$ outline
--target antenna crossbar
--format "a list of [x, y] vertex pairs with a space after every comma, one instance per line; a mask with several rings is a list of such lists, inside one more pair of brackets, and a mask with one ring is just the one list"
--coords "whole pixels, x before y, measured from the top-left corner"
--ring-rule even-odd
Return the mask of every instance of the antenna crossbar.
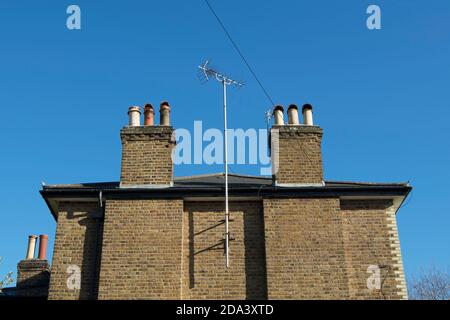
[[227, 85], [235, 85], [241, 87], [244, 85], [244, 84], [235, 80], [234, 80], [227, 76], [217, 71], [210, 67], [208, 67], [209, 61], [207, 60], [204, 64], [198, 67], [199, 69], [203, 71], [203, 74], [206, 80], [209, 80], [210, 76], [214, 78], [218, 81], [223, 83]]

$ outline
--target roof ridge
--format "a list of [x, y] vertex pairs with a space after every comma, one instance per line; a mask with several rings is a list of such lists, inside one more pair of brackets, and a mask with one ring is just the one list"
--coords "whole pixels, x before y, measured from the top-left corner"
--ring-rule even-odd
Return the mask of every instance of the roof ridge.
[[[225, 173], [221, 172], [220, 173], [200, 174], [199, 175], [183, 176], [174, 177], [174, 181], [180, 181], [195, 178], [213, 177], [215, 176], [219, 177], [225, 175]], [[229, 173], [228, 176], [240, 177], [244, 177], [256, 179], [263, 179], [267, 180], [272, 178], [268, 176], [246, 175], [242, 174]]]

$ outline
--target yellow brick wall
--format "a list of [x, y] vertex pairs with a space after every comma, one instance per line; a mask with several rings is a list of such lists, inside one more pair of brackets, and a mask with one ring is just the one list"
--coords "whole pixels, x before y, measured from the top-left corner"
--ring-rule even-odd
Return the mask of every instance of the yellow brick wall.
[[[225, 268], [224, 243], [224, 202], [189, 201], [165, 199], [155, 200], [106, 200], [104, 226], [100, 218], [102, 212], [97, 203], [60, 203], [49, 293], [49, 299], [96, 299], [111, 299], [350, 299], [396, 299], [407, 298], [395, 219], [395, 210], [391, 200], [341, 200], [332, 197], [311, 199], [265, 199], [261, 201], [230, 202], [230, 228], [232, 240], [230, 244], [230, 269]], [[367, 268], [371, 265], [386, 266], [381, 269], [382, 290], [368, 290], [367, 285], [368, 273]], [[71, 290], [66, 286], [68, 265], [78, 265], [81, 269], [81, 290]]]
[[275, 177], [276, 182], [280, 184], [319, 184], [323, 182], [323, 171], [321, 145], [322, 135], [322, 129], [314, 126], [281, 126], [272, 128], [271, 141], [272, 158], [276, 168]]
[[183, 299], [263, 299], [267, 297], [264, 243], [263, 218], [261, 202], [230, 202], [230, 229], [232, 240], [230, 244], [230, 268], [225, 267], [224, 243], [223, 242], [225, 230], [224, 217], [224, 202], [187, 202], [184, 207], [183, 224]]
[[121, 185], [169, 185], [173, 180], [173, 173], [172, 150], [174, 146], [172, 139], [173, 130], [171, 127], [153, 126], [146, 126], [144, 127], [126, 127], [121, 130], [122, 150], [121, 181]]
[[[49, 291], [49, 299], [65, 299], [69, 300], [88, 299], [96, 298], [97, 294], [98, 269], [101, 251], [102, 221], [102, 210], [97, 203], [63, 202], [59, 205], [57, 225], [53, 255]], [[67, 286], [67, 281], [71, 273], [67, 272], [67, 268], [72, 265], [79, 267], [81, 271], [80, 278], [80, 289], [74, 289]]]
[[[351, 299], [398, 299], [403, 298], [402, 290], [399, 286], [401, 285], [398, 275], [400, 270], [396, 263], [396, 253], [392, 251], [391, 244], [394, 240], [398, 242], [398, 237], [391, 233], [391, 224], [388, 220], [390, 208], [392, 207], [392, 200], [377, 200], [373, 201], [361, 200], [342, 200], [340, 205], [343, 224], [343, 231], [345, 250], [345, 255], [347, 262], [347, 269], [349, 280], [349, 294]], [[367, 279], [370, 275], [366, 269], [371, 265], [383, 266], [380, 270], [382, 285], [381, 289], [369, 290], [367, 287]], [[403, 274], [402, 268], [400, 278]]]
[[340, 299], [348, 297], [348, 284], [346, 272], [342, 233], [342, 224], [339, 209], [339, 199], [333, 198], [326, 199], [264, 199], [264, 215], [268, 293], [269, 299]]
[[181, 269], [183, 200], [106, 200], [105, 215], [99, 289], [99, 299], [179, 299], [181, 295]]

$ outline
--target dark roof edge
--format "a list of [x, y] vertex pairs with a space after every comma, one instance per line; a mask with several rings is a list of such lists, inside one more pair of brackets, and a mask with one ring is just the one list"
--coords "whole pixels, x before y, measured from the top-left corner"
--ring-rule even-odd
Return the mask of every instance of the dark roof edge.
[[[340, 186], [326, 187], [279, 187], [273, 186], [253, 187], [231, 188], [229, 194], [230, 196], [272, 198], [324, 198], [350, 196], [366, 197], [393, 197], [404, 196], [403, 203], [413, 188], [408, 185], [380, 186], [375, 186], [356, 187]], [[101, 190], [103, 200], [110, 199], [179, 199], [186, 197], [223, 197], [223, 188], [194, 188], [172, 187], [163, 189], [141, 189], [137, 188], [117, 189], [106, 189], [102, 190], [94, 189], [48, 189], [40, 190], [40, 194], [44, 199], [56, 222], [57, 220], [57, 214], [49, 200], [63, 197], [69, 199], [91, 198], [100, 200], [100, 192]]]
[[[248, 186], [234, 187], [229, 190], [231, 196], [289, 197], [313, 197], [317, 196], [330, 197], [365, 195], [372, 196], [377, 195], [394, 196], [407, 195], [413, 187], [405, 185], [378, 186], [377, 184], [372, 186], [360, 186], [356, 187], [346, 186], [301, 187], [288, 187], [266, 186], [260, 187], [254, 186], [250, 187]], [[152, 197], [182, 198], [188, 196], [223, 196], [223, 187], [194, 188], [188, 187], [170, 187], [168, 188], [124, 188], [106, 189], [100, 190], [87, 188], [74, 189], [60, 188], [62, 189], [54, 188], [41, 190], [40, 193], [44, 199], [59, 197], [75, 198], [86, 197], [98, 198], [101, 190], [103, 198], [112, 198], [129, 196], [133, 198]]]

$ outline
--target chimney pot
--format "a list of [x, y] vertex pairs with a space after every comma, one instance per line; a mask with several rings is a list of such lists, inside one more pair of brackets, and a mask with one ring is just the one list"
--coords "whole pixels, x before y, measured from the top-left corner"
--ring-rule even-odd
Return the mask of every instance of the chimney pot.
[[26, 258], [27, 260], [32, 259], [34, 259], [35, 248], [36, 244], [37, 236], [33, 235], [30, 235], [28, 239], [28, 245]]
[[163, 126], [170, 126], [170, 107], [168, 102], [165, 101], [160, 104], [160, 125]]
[[40, 235], [39, 238], [39, 246], [38, 259], [41, 260], [45, 260], [46, 258], [46, 253], [48, 241], [48, 235]]
[[299, 125], [298, 109], [297, 105], [293, 104], [291, 104], [288, 108], [288, 123], [291, 125]]
[[275, 121], [275, 125], [284, 125], [284, 116], [283, 114], [284, 110], [282, 106], [280, 105], [276, 105], [278, 106], [275, 106], [273, 113]]
[[310, 104], [306, 104], [302, 106], [303, 121], [305, 125], [313, 126], [314, 125], [313, 122], [312, 106]]
[[144, 126], [153, 126], [154, 124], [154, 109], [152, 105], [150, 104], [146, 104], [144, 107]]
[[129, 107], [128, 113], [129, 117], [129, 126], [136, 127], [136, 126], [140, 126], [140, 116], [141, 114], [140, 107], [136, 106], [131, 106], [133, 107]]

